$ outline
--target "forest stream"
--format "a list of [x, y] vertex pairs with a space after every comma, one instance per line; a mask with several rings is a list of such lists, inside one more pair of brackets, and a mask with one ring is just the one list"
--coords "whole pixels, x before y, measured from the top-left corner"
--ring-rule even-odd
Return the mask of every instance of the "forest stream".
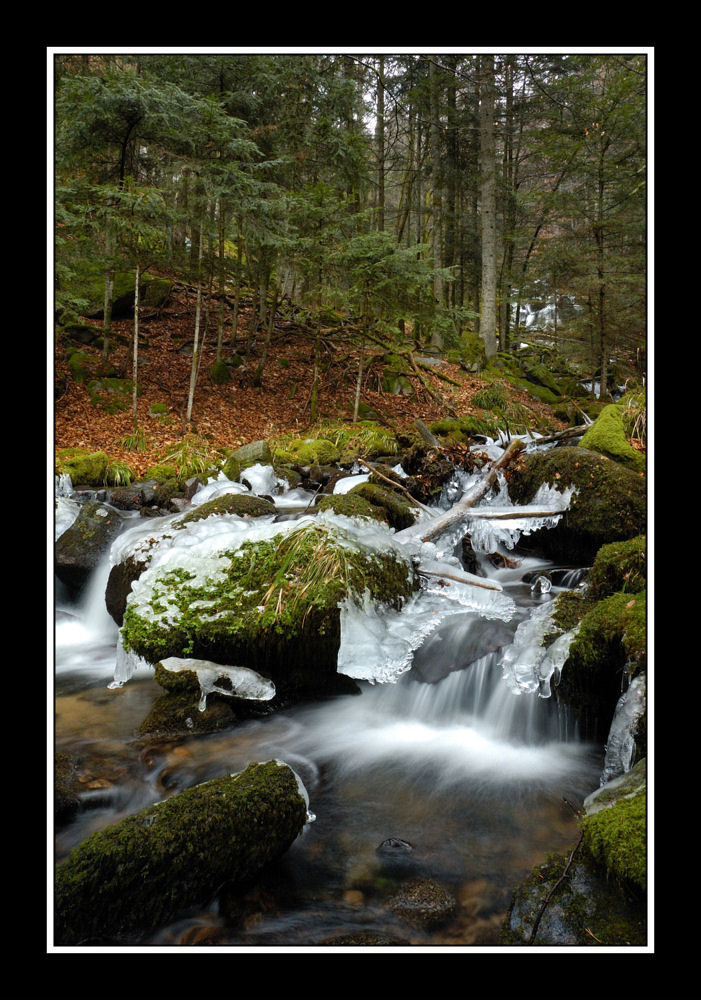
[[[551, 601], [564, 589], [579, 586], [585, 567], [560, 567], [520, 551], [518, 541], [528, 521], [473, 520], [473, 540], [484, 582], [499, 585], [495, 591], [467, 587], [461, 600], [450, 600], [429, 583], [419, 599], [394, 616], [347, 609], [339, 663], [362, 691], [299, 704], [207, 735], [154, 739], [134, 735], [162, 691], [143, 663], [124, 674], [118, 628], [105, 609], [105, 585], [115, 550], [128, 534], [154, 533], [156, 522], [121, 512], [126, 526], [77, 603], [57, 580], [55, 596], [55, 748], [81, 758], [81, 807], [69, 823], [54, 831], [56, 864], [94, 831], [197, 783], [245, 768], [250, 761], [283, 760], [299, 775], [308, 793], [310, 820], [287, 852], [252, 886], [232, 899], [224, 892], [143, 938], [112, 944], [145, 948], [202, 947], [281, 950], [372, 944], [402, 947], [496, 946], [513, 890], [551, 852], [564, 852], [577, 838], [577, 809], [600, 782], [605, 747], [584, 741], [552, 693], [562, 663], [542, 661], [535, 651]], [[406, 919], [396, 901], [408, 884], [438, 885], [448, 902], [443, 919], [417, 925]], [[446, 510], [469, 485], [464, 475], [442, 499]], [[285, 492], [274, 498], [283, 519], [298, 515]], [[405, 643], [402, 663], [387, 653], [388, 644]], [[62, 483], [59, 504], [76, 504]], [[496, 551], [505, 555], [499, 568], [485, 554]], [[495, 509], [494, 497], [479, 504], [483, 514]], [[228, 485], [216, 483], [204, 488], [202, 497]], [[503, 485], [498, 504], [509, 505]]]

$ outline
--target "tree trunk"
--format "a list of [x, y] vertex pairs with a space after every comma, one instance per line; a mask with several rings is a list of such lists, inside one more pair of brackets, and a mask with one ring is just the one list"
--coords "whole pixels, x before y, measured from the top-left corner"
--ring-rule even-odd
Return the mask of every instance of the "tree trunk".
[[378, 190], [377, 199], [377, 228], [379, 232], [383, 232], [385, 228], [385, 147], [384, 124], [384, 56], [380, 56], [378, 63], [378, 74], [376, 104], [376, 125]]
[[[437, 68], [432, 60], [430, 67], [431, 89], [430, 87], [431, 103], [430, 147], [431, 151], [431, 241], [433, 254], [434, 276], [434, 299], [437, 307], [443, 306], [443, 277], [438, 273], [442, 266], [442, 196], [440, 124], [440, 94]], [[443, 348], [443, 337], [436, 329], [431, 338], [432, 345]]]
[[201, 288], [202, 274], [203, 243], [204, 217], [199, 228], [199, 234], [197, 264], [197, 291], [192, 363], [186, 417], [186, 425], [191, 422], [192, 413], [199, 361], [199, 338], [201, 311], [202, 287]]
[[138, 358], [139, 322], [140, 300], [140, 266], [137, 260], [135, 272], [134, 311], [133, 346], [133, 383], [132, 412], [133, 426], [136, 431], [138, 423], [137, 412], [137, 400]]
[[494, 57], [480, 55], [480, 143], [482, 252], [480, 332], [487, 358], [493, 357], [497, 351], [496, 328], [496, 201], [494, 111]]
[[103, 321], [103, 340], [102, 357], [105, 362], [109, 357], [111, 329], [112, 313], [114, 291], [114, 277], [115, 273], [113, 257], [114, 249], [114, 242], [112, 218], [112, 201], [110, 198], [105, 235], [105, 245], [107, 264], [105, 275], [105, 287]]

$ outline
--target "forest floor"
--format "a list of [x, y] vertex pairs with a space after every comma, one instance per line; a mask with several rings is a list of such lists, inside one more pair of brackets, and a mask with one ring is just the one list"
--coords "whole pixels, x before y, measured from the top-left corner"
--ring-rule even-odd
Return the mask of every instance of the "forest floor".
[[[216, 315], [211, 316], [206, 331], [190, 426], [185, 423], [192, 357], [181, 349], [192, 342], [195, 323], [195, 296], [191, 289], [177, 287], [165, 308], [140, 317], [138, 380], [142, 390], [137, 403], [137, 423], [146, 436], [146, 450], [136, 451], [124, 447], [124, 438], [133, 431], [131, 407], [112, 415], [94, 406], [85, 385], [76, 382], [68, 371], [65, 340], [57, 338], [54, 366], [55, 383], [64, 387], [56, 399], [54, 415], [54, 448], [75, 447], [104, 452], [126, 463], [137, 476], [163, 459], [169, 448], [180, 444], [186, 431], [204, 438], [214, 448], [235, 448], [254, 440], [269, 439], [290, 433], [301, 436], [311, 428], [310, 396], [313, 379], [314, 336], [301, 325], [278, 314], [260, 387], [252, 385], [263, 347], [262, 334], [257, 335], [250, 356], [243, 353], [248, 330], [254, 319], [251, 304], [244, 303], [239, 316], [237, 347], [245, 362], [232, 371], [232, 381], [225, 385], [214, 385], [208, 372], [216, 359]], [[442, 362], [440, 370], [458, 385], [451, 384], [422, 369], [426, 384], [415, 380], [417, 390], [411, 397], [383, 392], [377, 366], [369, 362], [374, 354], [382, 355], [381, 347], [372, 345], [366, 351], [362, 399], [394, 429], [410, 427], [415, 417], [427, 422], [452, 415], [451, 410], [461, 416], [471, 412], [471, 397], [487, 383], [456, 365]], [[323, 421], [337, 423], [351, 420], [360, 351], [345, 334], [324, 337], [320, 362], [317, 425]], [[109, 360], [121, 376], [132, 377], [133, 318], [114, 321], [115, 338]], [[509, 389], [510, 395], [542, 417], [544, 426], [566, 426], [555, 419], [550, 408], [528, 394]], [[169, 406], [169, 419], [149, 417], [149, 408], [157, 403]], [[80, 348], [98, 359], [99, 349]], [[231, 356], [231, 347], [226, 345], [222, 356]], [[230, 338], [230, 322], [225, 336]]]

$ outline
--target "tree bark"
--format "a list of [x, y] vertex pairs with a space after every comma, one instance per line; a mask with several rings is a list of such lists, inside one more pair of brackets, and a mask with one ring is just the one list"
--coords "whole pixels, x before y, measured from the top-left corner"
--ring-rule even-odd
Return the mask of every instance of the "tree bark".
[[494, 356], [497, 350], [496, 329], [496, 180], [494, 116], [494, 58], [490, 55], [482, 55], [480, 59], [480, 146], [482, 265], [481, 284], [480, 335], [484, 344], [485, 353], [488, 359]]
[[201, 315], [201, 308], [202, 290], [201, 283], [202, 279], [203, 233], [205, 226], [205, 221], [203, 217], [199, 229], [197, 268], [197, 291], [192, 363], [186, 417], [186, 426], [191, 421], [197, 375], [199, 363], [199, 335]]

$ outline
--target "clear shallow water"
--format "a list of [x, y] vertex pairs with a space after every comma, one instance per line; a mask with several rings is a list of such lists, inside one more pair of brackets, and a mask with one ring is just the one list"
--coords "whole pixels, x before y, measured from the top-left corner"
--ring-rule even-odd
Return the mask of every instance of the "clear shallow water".
[[[364, 643], [348, 643], [343, 652], [362, 693], [303, 705], [214, 734], [159, 740], [136, 737], [136, 730], [162, 692], [149, 669], [138, 669], [123, 686], [114, 687], [118, 631], [103, 605], [109, 563], [99, 568], [79, 607], [56, 585], [54, 743], [78, 757], [82, 786], [81, 809], [69, 825], [54, 832], [56, 861], [62, 861], [88, 834], [184, 788], [270, 757], [285, 760], [303, 779], [315, 818], [286, 854], [256, 885], [233, 901], [225, 892], [145, 939], [114, 944], [149, 948], [194, 947], [270, 949], [342, 947], [373, 933], [398, 946], [494, 948], [513, 888], [550, 852], [567, 850], [578, 838], [575, 811], [600, 782], [604, 748], [581, 743], [571, 720], [558, 711], [554, 698], [541, 697], [535, 638], [558, 587], [543, 595], [534, 593], [528, 581], [548, 564], [512, 552], [512, 539], [500, 534], [514, 563], [489, 569], [489, 578], [504, 589], [498, 595], [458, 587], [458, 599], [445, 608], [438, 585], [415, 611], [424, 618], [418, 642], [398, 616], [375, 616]], [[440, 929], [421, 931], [396, 917], [392, 895], [414, 878], [434, 879], [457, 901], [454, 916]], [[412, 666], [391, 683], [368, 683], [368, 660], [353, 663], [354, 654], [370, 658], [386, 638], [387, 656], [410, 649]], [[211, 529], [200, 521], [196, 531], [197, 546], [217, 547], [226, 531], [222, 518]], [[167, 525], [168, 519], [155, 525], [132, 524], [114, 545], [113, 554], [134, 537]], [[347, 623], [361, 636], [364, 621], [353, 613]], [[167, 540], [164, 559], [174, 554]]]
[[[116, 637], [96, 636], [79, 621], [63, 615], [57, 626], [56, 747], [79, 755], [84, 783], [83, 807], [75, 820], [56, 834], [56, 854], [59, 861], [89, 833], [176, 791], [224, 773], [237, 771], [253, 760], [284, 758], [303, 779], [316, 817], [259, 889], [232, 914], [222, 913], [218, 900], [136, 945], [146, 946], [310, 947], [349, 934], [377, 932], [407, 944], [426, 946], [495, 946], [512, 888], [550, 852], [564, 850], [577, 838], [574, 811], [597, 785], [602, 765], [602, 749], [559, 737], [563, 729], [553, 700], [513, 694], [503, 682], [497, 654], [491, 654], [430, 684], [415, 680], [412, 671], [390, 685], [361, 684], [362, 693], [295, 708], [217, 734], [156, 742], [134, 738], [134, 732], [162, 692], [145, 669], [119, 689], [109, 689], [116, 653]], [[445, 927], [426, 934], [398, 921], [388, 904], [393, 893], [409, 877], [429, 877], [447, 887], [459, 902], [456, 917]], [[388, 856], [378, 849], [389, 837], [407, 841], [414, 850]], [[461, 622], [450, 619], [452, 634]]]

